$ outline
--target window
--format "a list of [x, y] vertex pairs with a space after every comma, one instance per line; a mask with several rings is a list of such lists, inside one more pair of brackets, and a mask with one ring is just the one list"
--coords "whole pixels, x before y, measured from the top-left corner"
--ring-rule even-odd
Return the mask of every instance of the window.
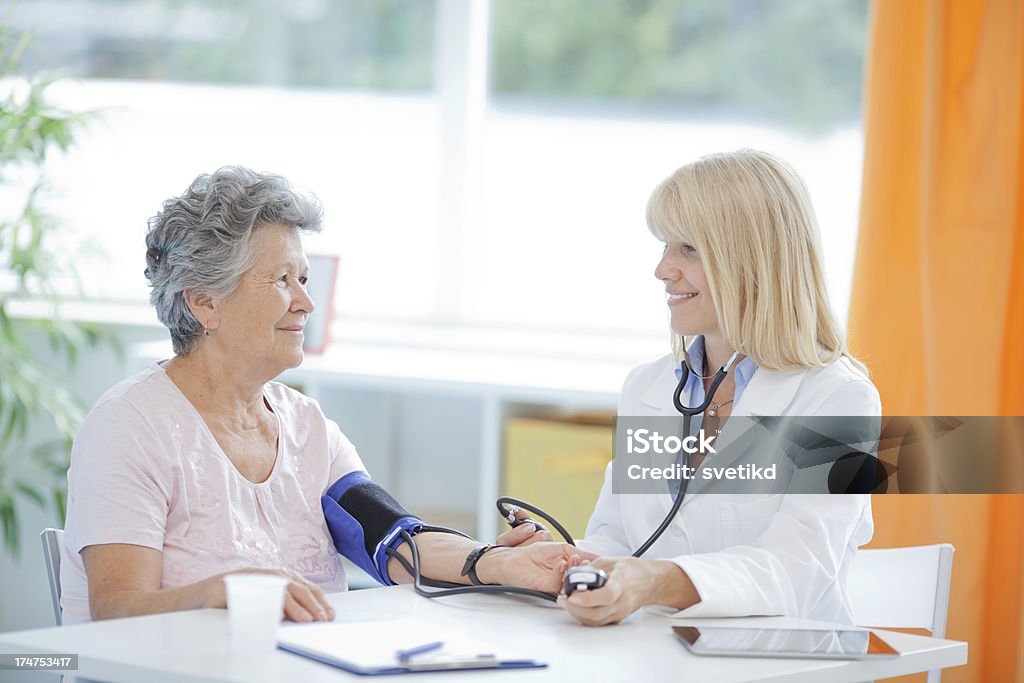
[[103, 109], [74, 152], [51, 168], [62, 216], [109, 253], [113, 267], [98, 267], [88, 283], [91, 295], [142, 300], [147, 294], [141, 274], [145, 220], [198, 173], [234, 162], [283, 174], [320, 197], [326, 208], [325, 230], [307, 248], [342, 255], [337, 303], [343, 319], [398, 320], [609, 335], [638, 333], [663, 339], [666, 315], [661, 285], [652, 277], [660, 246], [646, 232], [643, 209], [652, 187], [674, 169], [704, 153], [747, 147], [763, 148], [792, 162], [810, 185], [821, 225], [832, 292], [842, 319], [849, 293], [861, 170], [860, 93], [867, 25], [867, 0], [635, 0], [479, 0], [295, 0], [288, 2], [229, 0], [46, 0], [17, 6], [12, 16], [16, 27], [37, 26], [33, 51], [22, 61], [25, 71], [57, 67], [80, 80], [58, 84], [54, 94], [71, 107]]
[[270, 0], [40, 0], [15, 7], [14, 18], [18, 26], [35, 28], [34, 46], [21, 61], [24, 70], [58, 69], [78, 78], [114, 79], [321, 88], [357, 88], [390, 91], [429, 91], [432, 83], [435, 2], [414, 0], [299, 0], [275, 2]]
[[812, 133], [855, 121], [859, 113], [862, 66], [866, 34], [867, 0], [772, 0], [644, 0], [632, 3], [615, 0], [564, 0], [555, 4], [538, 0], [494, 0], [494, 92], [497, 100], [530, 99], [561, 103], [563, 107], [601, 104], [618, 108], [620, 117], [645, 112], [678, 120], [707, 121], [755, 121]]
[[649, 0], [626, 2], [614, 0], [495, 0], [493, 4], [492, 93], [486, 128], [480, 293], [472, 316], [484, 320], [608, 330], [626, 326], [664, 330], [663, 288], [652, 275], [661, 248], [646, 231], [643, 208], [653, 187], [676, 168], [706, 153], [751, 147], [773, 152], [795, 165], [809, 183], [822, 229], [833, 296], [844, 319], [852, 274], [862, 152], [859, 117], [862, 66], [866, 39], [867, 1]]

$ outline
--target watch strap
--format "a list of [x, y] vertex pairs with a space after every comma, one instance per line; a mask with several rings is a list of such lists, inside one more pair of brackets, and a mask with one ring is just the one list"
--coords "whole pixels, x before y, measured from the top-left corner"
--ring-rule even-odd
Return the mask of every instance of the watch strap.
[[468, 554], [461, 572], [461, 576], [468, 576], [473, 585], [485, 585], [479, 579], [476, 572], [476, 564], [485, 553], [499, 546], [495, 544], [486, 544], [477, 546]]

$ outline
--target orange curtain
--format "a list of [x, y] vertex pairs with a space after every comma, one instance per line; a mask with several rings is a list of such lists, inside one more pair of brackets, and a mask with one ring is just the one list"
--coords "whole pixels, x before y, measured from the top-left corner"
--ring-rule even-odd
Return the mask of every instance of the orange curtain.
[[[865, 99], [865, 153], [859, 241], [849, 325], [850, 349], [869, 365], [888, 415], [1024, 415], [1024, 74], [1024, 3], [1020, 0], [876, 0], [873, 10]], [[947, 637], [969, 641], [969, 664], [943, 672], [943, 681], [1024, 681], [1024, 497], [1015, 495], [875, 496], [875, 547], [951, 542], [956, 546]]]

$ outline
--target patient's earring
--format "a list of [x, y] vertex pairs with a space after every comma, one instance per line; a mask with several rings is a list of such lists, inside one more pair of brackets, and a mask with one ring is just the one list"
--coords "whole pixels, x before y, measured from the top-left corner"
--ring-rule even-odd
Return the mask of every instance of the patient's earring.
[[210, 331], [209, 328], [204, 327], [204, 332], [205, 336], [209, 336], [210, 335]]

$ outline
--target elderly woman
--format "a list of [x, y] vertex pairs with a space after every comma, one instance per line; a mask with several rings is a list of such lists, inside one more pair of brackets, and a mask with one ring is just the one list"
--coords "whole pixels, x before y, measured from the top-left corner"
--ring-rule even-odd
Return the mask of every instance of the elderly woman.
[[[170, 331], [175, 355], [112, 387], [93, 407], [76, 437], [71, 458], [67, 520], [61, 571], [64, 623], [205, 607], [225, 607], [224, 574], [269, 570], [289, 577], [284, 616], [297, 622], [334, 618], [323, 592], [346, 590], [346, 575], [335, 544], [362, 545], [362, 539], [338, 539], [350, 531], [329, 529], [320, 498], [347, 475], [367, 481], [357, 450], [314, 401], [272, 379], [303, 361], [303, 328], [315, 305], [306, 292], [308, 268], [299, 233], [320, 231], [320, 206], [296, 192], [281, 178], [231, 166], [197, 178], [182, 196], [169, 199], [148, 227], [145, 272], [159, 319]], [[573, 549], [559, 544], [496, 549], [456, 535], [426, 531], [416, 537], [425, 577], [456, 582], [504, 583], [556, 592], [562, 568], [576, 561]], [[392, 581], [410, 579], [393, 557], [385, 559]]]

